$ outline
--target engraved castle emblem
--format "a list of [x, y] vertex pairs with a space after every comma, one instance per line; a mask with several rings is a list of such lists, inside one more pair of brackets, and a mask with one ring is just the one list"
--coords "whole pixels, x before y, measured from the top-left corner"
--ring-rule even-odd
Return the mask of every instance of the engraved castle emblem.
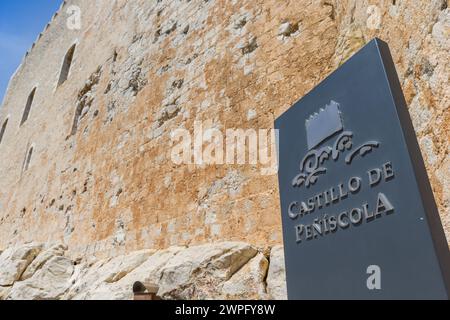
[[[355, 157], [360, 156], [364, 156], [379, 147], [380, 143], [376, 141], [369, 141], [353, 149], [353, 132], [349, 131], [344, 131], [344, 127], [338, 102], [332, 101], [331, 102], [312, 115], [306, 120], [305, 125], [308, 149], [309, 151], [300, 163], [300, 172], [292, 181], [292, 186], [297, 187], [306, 186], [307, 188], [316, 183], [320, 175], [327, 173], [326, 162], [330, 160], [338, 161], [341, 153], [346, 153], [344, 160], [347, 165], [351, 164]], [[326, 146], [320, 146], [337, 134], [338, 135], [334, 143]]]

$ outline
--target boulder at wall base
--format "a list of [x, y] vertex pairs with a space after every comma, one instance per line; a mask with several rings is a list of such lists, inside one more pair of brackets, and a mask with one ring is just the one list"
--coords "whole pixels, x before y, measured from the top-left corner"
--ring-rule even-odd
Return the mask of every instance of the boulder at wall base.
[[235, 242], [224, 242], [191, 247], [183, 250], [174, 256], [161, 270], [161, 278], [158, 283], [159, 287], [158, 295], [165, 299], [206, 299], [220, 296], [221, 284], [228, 279], [238, 270], [252, 258], [257, 254], [257, 250], [247, 243]]
[[48, 260], [55, 256], [63, 256], [67, 248], [66, 246], [60, 244], [51, 246], [47, 249], [42, 250], [37, 256], [29, 265], [21, 276], [20, 280], [25, 280], [31, 278], [37, 270], [41, 268]]
[[33, 243], [23, 245], [19, 246], [15, 246], [7, 249], [0, 255], [0, 286], [9, 286], [13, 285], [15, 281], [19, 280], [22, 275], [24, 271], [35, 258], [41, 251], [44, 245]]
[[[248, 244], [236, 242], [226, 242], [196, 246], [188, 248], [182, 247], [173, 247], [155, 252], [139, 265], [119, 279], [106, 280], [106, 277], [99, 274], [99, 270], [106, 270], [111, 262], [98, 262], [90, 267], [88, 271], [81, 275], [76, 283], [64, 297], [68, 299], [117, 300], [133, 299], [132, 287], [135, 281], [156, 283], [160, 288], [158, 294], [166, 299], [200, 299], [220, 297], [222, 283], [227, 280], [238, 270], [257, 254], [257, 250]], [[130, 261], [129, 256], [123, 256], [112, 259], [118, 261]]]
[[140, 250], [127, 255], [118, 256], [111, 259], [102, 260], [98, 261], [91, 265], [83, 265], [77, 266], [76, 272], [72, 278], [73, 285], [65, 296], [66, 299], [75, 299], [79, 300], [92, 299], [115, 299], [115, 295], [107, 288], [112, 284], [118, 281], [142, 264], [156, 251], [153, 250]]
[[286, 280], [285, 267], [284, 250], [283, 246], [276, 246], [271, 249], [270, 258], [270, 264], [267, 277], [267, 290], [270, 299], [279, 300], [287, 300], [287, 291]]
[[90, 289], [85, 293], [75, 296], [74, 299], [85, 298], [83, 299], [102, 300], [132, 300], [133, 298], [132, 286], [136, 281], [157, 283], [161, 277], [162, 269], [167, 263], [171, 259], [178, 253], [185, 248], [181, 247], [172, 247], [170, 248], [158, 251], [152, 255], [144, 262], [119, 280], [115, 282], [103, 282], [94, 288]]
[[33, 261], [28, 263], [28, 267], [21, 267], [8, 282], [14, 284], [0, 286], [0, 300], [5, 299], [21, 300], [25, 299], [126, 300], [133, 299], [132, 287], [135, 282], [154, 283], [159, 287], [158, 295], [164, 299], [272, 299], [286, 299], [286, 286], [285, 281], [283, 247], [274, 247], [271, 251], [270, 260], [250, 244], [239, 242], [222, 242], [189, 247], [173, 247], [161, 250], [143, 250], [108, 259], [83, 261], [75, 265], [73, 261], [64, 255], [65, 246], [54, 246], [41, 250], [42, 246], [32, 247], [28, 245], [5, 250], [6, 255], [2, 257], [2, 263], [10, 268], [9, 264], [18, 265], [17, 261], [22, 261], [31, 256], [35, 257]]
[[7, 298], [9, 300], [39, 300], [60, 299], [64, 293], [68, 290], [71, 285], [70, 279], [74, 270], [73, 263], [70, 259], [60, 256], [55, 256], [50, 259], [30, 278], [24, 281], [19, 281], [14, 284]]
[[223, 284], [222, 291], [222, 299], [230, 299], [237, 300], [235, 299], [256, 300], [267, 299], [265, 280], [267, 273], [269, 263], [262, 253], [259, 253], [253, 258], [238, 271], [227, 281]]

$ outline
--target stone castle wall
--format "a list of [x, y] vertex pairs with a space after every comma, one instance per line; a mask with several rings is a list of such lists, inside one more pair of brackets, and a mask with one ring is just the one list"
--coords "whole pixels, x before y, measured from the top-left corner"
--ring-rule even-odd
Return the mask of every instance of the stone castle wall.
[[[211, 166], [177, 165], [171, 161], [171, 131], [177, 128], [193, 129], [194, 121], [207, 121], [216, 128], [272, 128], [274, 119], [305, 94], [373, 37], [378, 36], [389, 44], [405, 94], [445, 229], [450, 237], [449, 186], [449, 89], [450, 12], [447, 1], [294, 0], [290, 1], [150, 0], [72, 0], [65, 3], [27, 55], [11, 81], [0, 112], [0, 125], [9, 119], [0, 146], [0, 248], [30, 241], [65, 243], [73, 255], [115, 256], [141, 249], [161, 249], [176, 245], [192, 245], [223, 241], [244, 241], [263, 249], [282, 243], [277, 180], [276, 175], [261, 175], [259, 167], [252, 165], [223, 165]], [[64, 57], [75, 43], [75, 52], [68, 79], [61, 86], [57, 85]], [[81, 8], [81, 30], [71, 30], [67, 26], [71, 4]], [[36, 91], [28, 120], [20, 125], [27, 98], [34, 87]], [[26, 157], [31, 147], [33, 151], [28, 166]]]

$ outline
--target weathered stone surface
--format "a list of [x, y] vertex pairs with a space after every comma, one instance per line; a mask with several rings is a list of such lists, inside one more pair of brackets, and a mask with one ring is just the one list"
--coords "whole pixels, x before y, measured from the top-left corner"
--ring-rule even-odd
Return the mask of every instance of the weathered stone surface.
[[[174, 247], [154, 253], [142, 264], [130, 272], [117, 282], [111, 283], [102, 282], [93, 290], [89, 289], [74, 298], [110, 300], [111, 299], [132, 299], [131, 287], [135, 281], [156, 283], [160, 288], [158, 294], [167, 299], [198, 299], [217, 298], [222, 296], [221, 287], [225, 281], [229, 280], [229, 296], [242, 299], [260, 299], [264, 298], [264, 277], [267, 270], [267, 260], [259, 253], [258, 259], [252, 258], [258, 251], [245, 243], [218, 243], [211, 245], [205, 245], [188, 248]], [[242, 270], [250, 271], [250, 276], [242, 274]], [[259, 289], [253, 294], [252, 289]], [[250, 286], [245, 290], [246, 285]]]
[[298, 31], [299, 27], [298, 24], [294, 24], [290, 22], [286, 22], [282, 24], [281, 24], [278, 31], [278, 35], [281, 35], [286, 37], [290, 36], [297, 31]]
[[171, 259], [168, 262], [161, 270], [161, 279], [158, 283], [160, 287], [158, 294], [164, 298], [169, 299], [205, 299], [209, 297], [218, 296], [220, 293], [219, 283], [227, 280], [239, 269], [252, 258], [256, 255], [257, 250], [245, 243], [233, 242], [220, 243], [189, 248], [180, 252]]
[[[71, 255], [113, 257], [145, 248], [164, 249], [169, 247], [238, 240], [260, 247], [279, 245], [282, 241], [277, 179], [275, 175], [261, 176], [261, 164], [225, 165], [175, 165], [170, 158], [173, 131], [182, 127], [193, 133], [195, 121], [211, 120], [211, 126], [222, 131], [233, 128], [267, 129], [274, 127], [272, 121], [375, 36], [388, 43], [408, 102], [442, 220], [449, 236], [449, 197], [445, 187], [450, 175], [445, 161], [448, 157], [449, 125], [448, 107], [450, 103], [448, 65], [450, 9], [446, 0], [420, 1], [416, 0], [390, 1], [351, 0], [283, 1], [209, 1], [103, 1], [67, 0], [22, 62], [11, 81], [0, 111], [0, 127], [9, 119], [1, 144], [2, 154], [8, 155], [0, 161], [0, 247], [29, 241], [54, 242], [64, 239]], [[67, 80], [56, 88], [62, 60], [75, 42], [74, 59]], [[78, 6], [82, 13], [81, 28], [67, 31], [67, 8], [72, 5]], [[27, 99], [35, 83], [39, 83], [28, 120], [21, 127], [20, 122]], [[231, 172], [239, 178], [224, 193], [221, 187]], [[25, 173], [22, 164], [31, 143], [35, 151]]]
[[267, 299], [265, 280], [269, 264], [268, 260], [260, 253], [259, 253], [247, 263], [228, 280], [223, 284], [222, 291], [222, 295], [224, 299], [244, 299], [248, 300], [255, 299]]
[[6, 249], [0, 256], [0, 286], [9, 286], [13, 285], [15, 281], [19, 280], [25, 270], [31, 262], [32, 262], [42, 249], [43, 245], [41, 244], [31, 243], [21, 246], [17, 246]]
[[[161, 272], [166, 263], [183, 248], [177, 247], [173, 247], [168, 249], [159, 251], [151, 255], [147, 260], [116, 282], [110, 283], [103, 282], [93, 290], [89, 290], [89, 295], [83, 297], [93, 300], [129, 300], [133, 299], [132, 288], [134, 282], [138, 281], [143, 282], [147, 281], [155, 283], [158, 283], [161, 277]], [[83, 295], [79, 296], [75, 296], [75, 299], [80, 299]]]
[[113, 295], [108, 288], [108, 284], [113, 283], [118, 281], [147, 260], [148, 258], [155, 251], [149, 250], [143, 250], [126, 255], [118, 256], [114, 258], [105, 260], [101, 260], [91, 265], [81, 265], [77, 271], [78, 274], [76, 279], [73, 279], [74, 283], [70, 290], [66, 295], [66, 299], [105, 299]]
[[[136, 281], [153, 283], [159, 286], [159, 295], [166, 299], [265, 299], [269, 297], [266, 291], [266, 278], [270, 263], [263, 254], [249, 244], [238, 242], [225, 242], [191, 247], [173, 247], [159, 251], [143, 250], [109, 259], [86, 259], [76, 262], [64, 256], [65, 246], [55, 245], [43, 250], [27, 269], [29, 277], [19, 279], [11, 286], [0, 286], [0, 299], [29, 300], [54, 299], [95, 300], [128, 300], [133, 299], [132, 286]], [[272, 272], [270, 283], [282, 286], [279, 272]], [[272, 250], [271, 259], [279, 259], [277, 251]]]
[[4, 287], [0, 286], [0, 300], [6, 300], [6, 299], [8, 295], [11, 290], [12, 287]]
[[53, 257], [56, 256], [63, 256], [65, 251], [67, 250], [67, 247], [63, 245], [59, 244], [60, 245], [54, 245], [49, 248], [44, 250], [40, 252], [37, 256], [29, 265], [24, 272], [21, 277], [21, 280], [25, 280], [33, 276], [34, 273], [39, 269], [49, 260]]
[[[132, 286], [135, 281], [148, 281], [158, 284], [160, 288], [158, 294], [167, 299], [201, 299], [219, 297], [221, 293], [220, 288], [223, 282], [227, 280], [238, 270], [257, 254], [257, 250], [245, 243], [239, 243], [227, 242], [193, 247], [189, 248], [175, 247], [153, 253], [149, 251], [149, 255], [140, 253], [135, 253], [128, 256], [120, 256], [111, 260], [95, 262], [92, 266], [79, 267], [83, 270], [74, 285], [63, 298], [69, 299], [120, 300], [132, 299]], [[121, 262], [133, 260], [137, 263], [125, 264]], [[123, 277], [110, 276], [118, 274]], [[264, 262], [260, 268], [264, 268]]]
[[53, 256], [30, 278], [24, 281], [20, 281], [15, 283], [7, 297], [7, 299], [18, 300], [39, 300], [60, 299], [64, 293], [68, 290], [71, 285], [70, 279], [74, 269], [73, 263], [69, 258], [60, 256]]
[[181, 251], [171, 259], [168, 262], [161, 270], [161, 278], [158, 283], [160, 287], [158, 294], [166, 299], [203, 299], [220, 295], [220, 284], [229, 279], [232, 275], [257, 254], [257, 250], [246, 243], [232, 242], [225, 242], [188, 248]]
[[270, 264], [267, 277], [267, 292], [270, 299], [279, 300], [287, 300], [287, 295], [286, 278], [285, 269], [284, 250], [283, 246], [276, 246], [271, 249], [270, 256]]
[[440, 45], [447, 49], [450, 49], [450, 8], [447, 8], [439, 13], [439, 16], [437, 21], [433, 26], [432, 31], [432, 35], [436, 42]]

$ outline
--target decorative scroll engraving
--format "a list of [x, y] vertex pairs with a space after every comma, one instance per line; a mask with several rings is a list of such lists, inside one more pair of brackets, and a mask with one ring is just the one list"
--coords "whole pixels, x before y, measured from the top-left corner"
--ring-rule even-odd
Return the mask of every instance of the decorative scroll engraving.
[[359, 154], [362, 158], [363, 157], [368, 153], [372, 152], [374, 148], [378, 148], [380, 144], [379, 142], [375, 141], [370, 141], [360, 146], [355, 150], [353, 152], [346, 156], [345, 161], [347, 164], [351, 164], [351, 161], [352, 163], [354, 157]]
[[[304, 185], [308, 188], [316, 183], [321, 175], [326, 174], [327, 169], [324, 165], [327, 161], [331, 159], [336, 162], [339, 158], [340, 154], [351, 150], [353, 146], [353, 132], [349, 131], [344, 131], [336, 139], [332, 147], [326, 146], [319, 149], [312, 149], [307, 153], [300, 163], [300, 173], [293, 178], [292, 183], [292, 187], [300, 187]], [[324, 141], [331, 132], [335, 132], [343, 129], [342, 120], [338, 109], [339, 104], [333, 101], [319, 112], [310, 117], [306, 122], [306, 126], [308, 137], [314, 137], [313, 141]], [[380, 146], [380, 143], [376, 141], [368, 141], [355, 149], [345, 157], [345, 164], [350, 165], [356, 156], [364, 156]], [[319, 120], [327, 119], [333, 126], [330, 131], [325, 128], [317, 129], [318, 126], [327, 124], [320, 121]], [[323, 137], [318, 135], [323, 132]], [[313, 130], [313, 134], [309, 133]]]

